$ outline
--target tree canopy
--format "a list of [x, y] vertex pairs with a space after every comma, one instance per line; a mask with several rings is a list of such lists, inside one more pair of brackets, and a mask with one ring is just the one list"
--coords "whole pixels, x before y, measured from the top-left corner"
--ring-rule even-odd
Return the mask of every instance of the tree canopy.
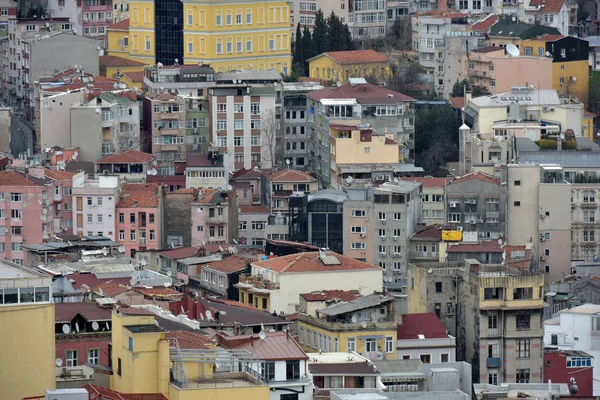
[[458, 160], [458, 136], [459, 122], [456, 114], [450, 106], [435, 107], [425, 108], [416, 112], [415, 119], [415, 165], [423, 168], [426, 175], [441, 177], [448, 176], [448, 171], [443, 167], [447, 162]]

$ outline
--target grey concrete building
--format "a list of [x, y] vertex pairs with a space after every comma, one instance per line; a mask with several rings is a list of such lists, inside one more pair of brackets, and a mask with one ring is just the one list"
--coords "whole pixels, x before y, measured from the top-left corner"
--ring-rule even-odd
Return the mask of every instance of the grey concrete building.
[[195, 190], [179, 190], [174, 192], [163, 191], [163, 239], [162, 248], [168, 248], [169, 244], [174, 242], [181, 243], [182, 247], [191, 247], [191, 241], [192, 222], [191, 215], [191, 204], [195, 197]]
[[282, 116], [283, 144], [284, 148], [282, 153], [284, 159], [278, 165], [284, 166], [289, 165], [290, 168], [305, 171], [308, 163], [308, 140], [309, 136], [306, 124], [307, 120], [307, 103], [306, 94], [309, 92], [322, 89], [323, 86], [314, 82], [284, 82], [282, 85]]
[[473, 173], [453, 179], [446, 185], [446, 199], [447, 203], [446, 214], [446, 222], [455, 229], [463, 231], [463, 242], [476, 242], [483, 240], [505, 238], [507, 231], [506, 225], [507, 211], [507, 193], [506, 186], [501, 184], [501, 179], [496, 177], [481, 173]]
[[8, 154], [11, 153], [11, 129], [10, 108], [4, 107], [0, 107], [0, 153], [4, 153]]
[[142, 86], [149, 91], [155, 91], [164, 90], [184, 96], [188, 97], [201, 96], [205, 96], [205, 89], [216, 86], [215, 74], [213, 68], [208, 65], [176, 65], [164, 66], [154, 66], [145, 68]]
[[440, 260], [440, 245], [442, 241], [442, 225], [436, 224], [425, 227], [416, 232], [410, 237], [409, 252], [409, 262], [422, 264], [427, 262], [438, 263]]
[[238, 217], [238, 230], [241, 242], [253, 246], [264, 246], [265, 242], [265, 239], [287, 240], [287, 233], [266, 233], [267, 223], [269, 219], [269, 212], [266, 206], [240, 205], [239, 208], [240, 211]]
[[571, 260], [577, 260], [594, 261], [594, 258], [600, 254], [598, 236], [598, 219], [595, 217], [600, 217], [598, 209], [600, 201], [598, 197], [600, 193], [600, 183], [571, 183], [571, 221], [572, 225], [571, 244]]
[[406, 265], [408, 261], [408, 251], [411, 236], [416, 230], [417, 224], [421, 222], [421, 184], [416, 182], [400, 181], [397, 183], [387, 182], [377, 187], [357, 184], [348, 188], [348, 199], [343, 204], [344, 254], [379, 266], [383, 269], [384, 286], [393, 291], [402, 291], [406, 284]]

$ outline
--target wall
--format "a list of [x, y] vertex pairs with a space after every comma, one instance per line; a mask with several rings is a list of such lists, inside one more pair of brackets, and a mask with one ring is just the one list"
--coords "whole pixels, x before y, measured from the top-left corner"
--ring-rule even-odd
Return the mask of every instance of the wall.
[[82, 106], [84, 107], [72, 107], [70, 113], [70, 122], [71, 128], [70, 132], [71, 144], [72, 147], [79, 147], [79, 161], [84, 161], [93, 162], [101, 158], [102, 154], [102, 145], [103, 139], [100, 127], [101, 125], [102, 113], [96, 112], [96, 108]]
[[0, 322], [3, 327], [11, 327], [11, 329], [0, 329], [0, 370], [0, 386], [2, 390], [2, 398], [8, 400], [20, 400], [24, 397], [33, 396], [43, 396], [46, 389], [54, 389], [56, 384], [55, 379], [55, 336], [54, 332], [55, 314], [54, 304], [34, 304], [36, 305], [10, 306], [0, 307]]
[[[41, 143], [40, 145], [42, 149], [52, 146], [71, 147], [71, 106], [80, 103], [84, 100], [84, 90], [62, 93], [40, 99], [40, 120], [39, 122], [41, 134]], [[79, 136], [79, 130], [76, 136]]]
[[[183, 247], [188, 247], [192, 245], [192, 230], [197, 230], [197, 226], [192, 223], [192, 208], [191, 203], [195, 194], [184, 192], [170, 192], [164, 194], [163, 207], [163, 233], [162, 248], [167, 248], [167, 237], [172, 236], [183, 236]], [[195, 208], [193, 211], [196, 212]]]
[[[130, 255], [132, 250], [138, 250], [141, 248], [153, 249], [157, 250], [162, 248], [161, 241], [162, 228], [160, 215], [161, 207], [153, 208], [115, 208], [116, 217], [114, 218], [115, 224], [114, 233], [119, 243], [125, 247], [125, 254]], [[140, 214], [146, 213], [146, 225], [142, 227]], [[141, 236], [140, 231], [146, 231], [145, 243], [141, 242]], [[119, 214], [124, 213], [125, 223], [119, 223]], [[135, 223], [130, 223], [130, 214], [135, 214]], [[124, 231], [124, 240], [121, 240], [119, 236], [121, 230]], [[135, 230], [135, 239], [131, 241], [131, 232]], [[150, 215], [154, 214], [154, 222], [150, 222]], [[154, 239], [151, 239], [150, 232], [154, 231]]]
[[[510, 245], [524, 245], [526, 241], [533, 239], [535, 242], [539, 236], [538, 223], [539, 216], [538, 201], [540, 197], [539, 192], [540, 170], [539, 166], [509, 165], [507, 168], [507, 186], [509, 194], [507, 224], [508, 222], [508, 232], [507, 243]], [[520, 201], [520, 206], [515, 206], [515, 201]], [[515, 181], [520, 181], [520, 185], [515, 185]]]
[[61, 358], [64, 362], [66, 359], [66, 352], [70, 350], [77, 350], [78, 354], [78, 365], [82, 365], [87, 362], [87, 351], [91, 349], [99, 349], [99, 365], [107, 367], [109, 366], [108, 352], [108, 345], [111, 339], [110, 332], [107, 333], [90, 333], [82, 335], [73, 334], [69, 335], [56, 335], [56, 341], [55, 358]]
[[511, 86], [525, 86], [526, 84], [533, 85], [538, 89], [552, 89], [552, 59], [544, 57], [528, 57], [524, 56], [518, 57], [489, 57], [494, 65], [495, 82], [496, 86], [492, 93], [500, 93], [510, 91]]
[[11, 149], [10, 145], [11, 141], [10, 124], [11, 126], [10, 115], [10, 108], [0, 108], [0, 152], [6, 153], [10, 153]]
[[30, 78], [31, 82], [36, 81], [43, 76], [51, 76], [58, 71], [64, 71], [73, 68], [74, 63], [80, 65], [85, 72], [91, 73], [95, 76], [99, 76], [99, 62], [97, 46], [99, 42], [97, 40], [67, 33], [56, 35], [44, 40], [32, 42], [31, 47], [31, 74]]
[[330, 81], [345, 83], [350, 77], [363, 77], [372, 76], [374, 71], [377, 79], [385, 80], [389, 78], [391, 72], [389, 62], [347, 64], [341, 65], [336, 61], [325, 55], [321, 55], [309, 62], [309, 77]]
[[[589, 81], [589, 68], [587, 60], [580, 60], [578, 61], [571, 61], [562, 63], [558, 62], [553, 63], [553, 76], [552, 80], [554, 89], [559, 93], [564, 92], [565, 95], [578, 98], [586, 104], [588, 103]], [[564, 78], [564, 82], [561, 86], [560, 79]], [[576, 81], [572, 81], [571, 77], [575, 77]]]
[[421, 355], [429, 355], [430, 357], [431, 363], [443, 363], [441, 356], [446, 354], [447, 358], [447, 362], [456, 362], [455, 352], [456, 353], [454, 338], [449, 338], [447, 339], [414, 339], [410, 340], [402, 339], [397, 340], [396, 345], [396, 359], [400, 360], [407, 356], [411, 359], [420, 359]]
[[[545, 215], [543, 219], [539, 218], [539, 229], [540, 235], [550, 233], [550, 239], [543, 242], [539, 242], [539, 255], [545, 255], [545, 260], [540, 260], [540, 270], [546, 273], [546, 282], [550, 282], [571, 274], [571, 215], [567, 212], [563, 211], [569, 207], [571, 195], [571, 184], [540, 184], [539, 189], [539, 199], [540, 215]], [[544, 250], [549, 249], [550, 255], [546, 256]]]
[[544, 353], [544, 363], [543, 382], [562, 383], [571, 386], [570, 378], [575, 378], [579, 390], [576, 396], [587, 397], [592, 397], [594, 384], [593, 379], [593, 375], [594, 368], [584, 367], [586, 368], [567, 368], [567, 353], [555, 351], [548, 351]]
[[169, 385], [169, 400], [195, 400], [201, 397], [203, 398], [218, 399], [237, 399], [242, 398], [246, 400], [266, 400], [270, 395], [270, 391], [269, 386], [253, 386], [236, 388], [234, 387], [230, 387], [215, 389], [183, 390], [178, 390], [174, 385]]

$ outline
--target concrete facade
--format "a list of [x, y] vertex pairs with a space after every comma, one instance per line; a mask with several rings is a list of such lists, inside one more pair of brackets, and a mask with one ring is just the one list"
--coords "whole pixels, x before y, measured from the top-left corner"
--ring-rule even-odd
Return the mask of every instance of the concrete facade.
[[197, 196], [191, 204], [191, 216], [192, 226], [191, 245], [194, 247], [199, 247], [209, 243], [215, 243], [230, 244], [233, 239], [238, 240], [238, 209], [236, 196], [233, 191], [209, 189], [201, 189], [197, 192]]
[[109, 237], [112, 241], [116, 240], [115, 233], [115, 208], [119, 195], [120, 188], [118, 176], [99, 176], [97, 180], [88, 180], [82, 175], [73, 178], [73, 213], [74, 221], [73, 233], [82, 236], [90, 236], [95, 235]]
[[577, 260], [594, 261], [594, 257], [599, 254], [597, 236], [599, 233], [597, 229], [597, 219], [600, 215], [598, 209], [598, 194], [599, 184], [571, 183], [571, 215], [572, 219], [571, 250], [571, 260]]
[[11, 122], [10, 115], [11, 111], [10, 108], [2, 107], [0, 110], [0, 153], [7, 153], [7, 154], [11, 152]]
[[77, 104], [82, 104], [85, 100], [85, 90], [74, 90], [74, 91], [55, 94], [47, 97], [43, 97], [40, 101], [40, 115], [38, 123], [40, 127], [40, 148], [43, 149], [53, 146], [57, 146], [65, 148], [71, 147], [71, 107]]
[[176, 243], [183, 247], [191, 247], [192, 227], [191, 204], [195, 195], [193, 190], [179, 190], [179, 191], [164, 193], [163, 228], [163, 240], [161, 248], [167, 248], [172, 243]]

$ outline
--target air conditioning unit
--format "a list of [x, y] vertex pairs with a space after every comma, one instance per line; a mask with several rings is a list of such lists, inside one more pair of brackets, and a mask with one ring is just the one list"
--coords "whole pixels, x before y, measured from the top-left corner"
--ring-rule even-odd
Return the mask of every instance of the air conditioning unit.
[[392, 239], [394, 241], [396, 241], [400, 238], [397, 236], [393, 236]]
[[540, 241], [543, 242], [545, 241], [545, 237], [544, 236], [540, 236]]
[[483, 219], [479, 219], [478, 222], [480, 224], [481, 224], [485, 221]]
[[395, 258], [399, 258], [401, 257], [401, 253], [393, 253], [392, 257]]
[[469, 204], [474, 205], [476, 204], [476, 200], [475, 199], [471, 199], [470, 201], [469, 199]]
[[387, 221], [385, 220], [379, 220], [381, 224], [384, 224], [385, 225]]
[[479, 232], [478, 235], [480, 237], [485, 237], [485, 232]]
[[455, 208], [457, 205], [458, 204], [454, 202], [450, 202], [450, 206], [451, 208]]
[[545, 261], [546, 257], [544, 255], [540, 255], [540, 261]]
[[386, 256], [386, 252], [381, 252], [377, 254], [381, 255], [379, 256]]
[[500, 233], [498, 234], [499, 238], [503, 238], [504, 236], [504, 234], [502, 233]]
[[366, 236], [366, 234], [364, 233], [360, 233], [360, 237], [363, 238], [367, 237]]
[[381, 241], [386, 241], [386, 236], [381, 236], [379, 237]]
[[457, 226], [456, 229], [457, 231], [461, 231], [462, 232], [463, 231], [463, 227], [461, 226]]
[[470, 219], [470, 224], [476, 224], [477, 220], [475, 219]]

